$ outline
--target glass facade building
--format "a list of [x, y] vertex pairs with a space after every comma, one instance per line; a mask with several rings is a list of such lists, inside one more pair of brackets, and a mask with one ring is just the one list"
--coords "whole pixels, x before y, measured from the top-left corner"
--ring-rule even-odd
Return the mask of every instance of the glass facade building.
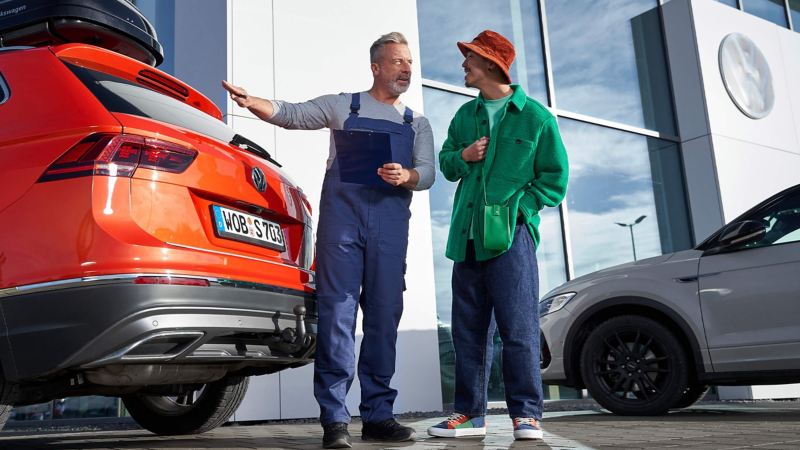
[[[680, 133], [675, 121], [675, 110], [660, 7], [664, 0], [503, 0], [492, 2], [473, 0], [418, 0], [416, 4], [421, 55], [420, 63], [425, 113], [433, 127], [436, 149], [440, 148], [455, 110], [477, 95], [477, 91], [463, 87], [462, 57], [455, 42], [469, 41], [485, 28], [500, 32], [514, 43], [518, 55], [511, 69], [512, 80], [555, 115], [570, 158], [570, 179], [566, 200], [557, 208], [548, 208], [541, 212], [541, 242], [537, 252], [540, 275], [540, 296], [569, 279], [625, 262], [690, 248], [696, 243], [688, 215]], [[452, 299], [450, 281], [452, 262], [444, 257], [455, 185], [439, 177], [429, 194], [443, 402], [452, 403], [454, 358], [450, 328]], [[83, 397], [15, 408], [10, 419], [17, 421], [85, 417], [113, 417], [125, 414], [116, 398]], [[175, 73], [175, 0], [135, 0], [136, 4], [155, 26], [166, 56], [160, 70]], [[791, 30], [800, 30], [800, 0], [716, 0]], [[504, 400], [498, 350], [490, 382], [490, 400]], [[573, 390], [551, 387], [544, 391], [549, 398], [577, 396]]]

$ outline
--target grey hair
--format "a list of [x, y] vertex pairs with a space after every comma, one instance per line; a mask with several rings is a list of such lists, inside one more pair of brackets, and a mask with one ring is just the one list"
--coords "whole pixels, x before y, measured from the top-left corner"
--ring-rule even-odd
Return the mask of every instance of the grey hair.
[[399, 44], [408, 45], [408, 41], [402, 33], [398, 32], [391, 32], [381, 36], [371, 45], [370, 50], [370, 62], [373, 63], [377, 62], [378, 54], [381, 49], [388, 43], [395, 43]]

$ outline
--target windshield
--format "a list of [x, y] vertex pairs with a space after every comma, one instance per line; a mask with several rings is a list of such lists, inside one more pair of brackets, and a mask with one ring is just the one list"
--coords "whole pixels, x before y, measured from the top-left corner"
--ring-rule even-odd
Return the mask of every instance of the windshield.
[[236, 133], [224, 123], [180, 101], [123, 79], [111, 75], [77, 66], [69, 63], [65, 63], [70, 69], [108, 110], [112, 112], [129, 114], [149, 118], [181, 127], [215, 138], [226, 143], [230, 143]]

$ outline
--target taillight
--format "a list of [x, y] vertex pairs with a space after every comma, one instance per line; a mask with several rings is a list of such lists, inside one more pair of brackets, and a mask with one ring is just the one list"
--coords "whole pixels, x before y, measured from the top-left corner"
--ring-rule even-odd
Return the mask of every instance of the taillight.
[[306, 212], [309, 217], [312, 216], [312, 208], [310, 203], [307, 197], [303, 192], [298, 189], [300, 195], [299, 195], [304, 207]]
[[74, 146], [47, 168], [38, 181], [43, 182], [83, 176], [97, 175], [131, 177], [138, 167], [175, 173], [180, 173], [186, 170], [198, 155], [196, 150], [156, 139], [130, 134], [94, 134], [87, 137]]
[[301, 266], [307, 269], [314, 270], [315, 258], [315, 249], [313, 232], [312, 213], [311, 205], [306, 196], [299, 187], [296, 190], [303, 206], [304, 210], [304, 230], [301, 251]]

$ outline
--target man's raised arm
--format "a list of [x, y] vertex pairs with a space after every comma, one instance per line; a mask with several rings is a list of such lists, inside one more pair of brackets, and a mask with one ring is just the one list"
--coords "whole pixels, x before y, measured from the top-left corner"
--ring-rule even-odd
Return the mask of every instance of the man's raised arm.
[[225, 90], [229, 92], [232, 100], [236, 102], [238, 106], [246, 108], [259, 118], [266, 121], [274, 115], [274, 110], [272, 102], [269, 100], [250, 95], [249, 95], [245, 89], [231, 84], [223, 80], [222, 85]]

